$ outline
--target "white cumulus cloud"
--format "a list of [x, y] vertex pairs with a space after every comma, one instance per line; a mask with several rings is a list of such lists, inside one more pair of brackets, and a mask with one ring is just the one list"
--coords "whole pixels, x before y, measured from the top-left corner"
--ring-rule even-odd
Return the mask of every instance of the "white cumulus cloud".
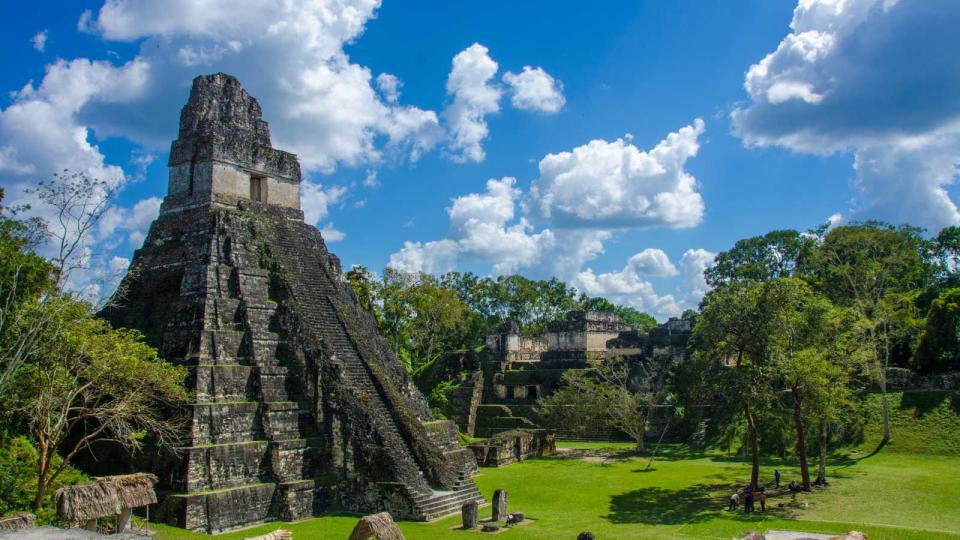
[[[714, 254], [702, 249], [689, 249], [682, 256], [679, 270], [674, 266], [665, 252], [655, 248], [648, 248], [629, 258], [625, 267], [621, 270], [596, 274], [590, 267], [579, 273], [573, 283], [590, 296], [601, 296], [613, 302], [650, 313], [660, 320], [680, 315], [684, 309], [696, 307], [708, 289], [703, 277], [703, 271], [712, 264]], [[666, 277], [680, 275], [680, 282], [676, 290], [677, 294], [660, 294], [649, 278]]]
[[[704, 250], [687, 251], [678, 270], [664, 251], [652, 247], [632, 255], [622, 270], [598, 274], [585, 265], [603, 253], [605, 243], [621, 230], [649, 227], [691, 227], [700, 221], [704, 208], [693, 177], [684, 170], [685, 161], [696, 154], [704, 124], [700, 119], [670, 135], [648, 152], [641, 151], [624, 138], [611, 143], [597, 140], [568, 152], [547, 155], [540, 163], [540, 178], [525, 195], [513, 177], [488, 180], [485, 192], [465, 194], [454, 199], [447, 211], [451, 228], [444, 238], [428, 241], [409, 241], [390, 257], [390, 266], [398, 270], [443, 273], [464, 264], [488, 264], [493, 275], [518, 272], [541, 277], [553, 276], [569, 282], [588, 294], [605, 296], [614, 301], [648, 311], [661, 318], [679, 314], [684, 307], [695, 306], [706, 289], [701, 272], [714, 256]], [[680, 296], [658, 294], [650, 280], [681, 275]]]
[[400, 94], [400, 89], [403, 85], [402, 81], [394, 75], [387, 73], [380, 73], [376, 80], [378, 87], [383, 94], [386, 101], [392, 103], [398, 102]]
[[672, 133], [647, 153], [622, 138], [614, 141], [594, 140], [571, 151], [547, 155], [539, 163], [540, 177], [532, 189], [532, 208], [542, 217], [560, 226], [603, 228], [653, 227], [688, 228], [699, 224], [705, 207], [695, 179], [683, 168], [688, 158], [695, 156], [699, 148], [699, 137], [705, 130], [702, 119], [696, 119], [693, 124]]
[[40, 52], [44, 52], [48, 38], [48, 30], [44, 29], [33, 36], [31, 39], [34, 49]]
[[344, 44], [359, 37], [381, 3], [374, 0], [292, 0], [278, 4], [264, 0], [174, 0], [160, 4], [145, 0], [108, 0], [96, 15], [87, 16], [84, 28], [109, 40], [140, 41], [139, 60], [152, 66], [148, 94], [128, 107], [91, 107], [83, 117], [100, 133], [124, 136], [155, 149], [165, 149], [176, 130], [176, 117], [189, 91], [190, 82], [197, 73], [224, 71], [236, 76], [261, 103], [271, 127], [274, 146], [297, 153], [307, 171], [331, 172], [338, 164], [378, 163], [387, 155], [415, 158], [438, 144], [443, 135], [436, 112], [398, 103], [399, 79], [386, 77], [375, 79], [367, 67], [353, 63], [343, 49]]
[[454, 161], [483, 161], [486, 156], [481, 143], [487, 136], [489, 132], [485, 116], [499, 111], [499, 103], [502, 93], [500, 88], [491, 83], [498, 69], [498, 65], [489, 55], [489, 50], [479, 43], [475, 43], [459, 53], [453, 58], [451, 71], [446, 84], [446, 90], [452, 100], [443, 113], [449, 127], [451, 138], [449, 145]]
[[554, 78], [540, 67], [534, 68], [530, 66], [524, 66], [523, 70], [519, 75], [508, 71], [503, 77], [503, 81], [510, 87], [511, 95], [511, 102], [514, 107], [524, 110], [532, 110], [547, 113], [555, 113], [560, 111], [565, 103], [562, 83]]
[[880, 219], [918, 224], [934, 229], [960, 222], [960, 213], [945, 187], [955, 183], [960, 155], [960, 58], [956, 52], [956, 28], [960, 23], [960, 4], [952, 0], [927, 0], [920, 2], [888, 0], [801, 0], [793, 13], [791, 31], [774, 50], [748, 69], [744, 85], [751, 101], [732, 111], [733, 130], [749, 146], [779, 146], [803, 153], [824, 154], [847, 152], [854, 153], [856, 197], [848, 217], [855, 219]]
[[305, 178], [301, 183], [301, 207], [304, 213], [304, 221], [309, 224], [316, 225], [328, 216], [330, 206], [339, 203], [346, 191], [346, 187], [342, 186], [331, 186], [326, 188], [321, 184]]
[[682, 302], [686, 308], [696, 309], [703, 297], [710, 289], [704, 278], [704, 271], [713, 265], [716, 254], [701, 248], [702, 249], [689, 249], [681, 256], [682, 278]]

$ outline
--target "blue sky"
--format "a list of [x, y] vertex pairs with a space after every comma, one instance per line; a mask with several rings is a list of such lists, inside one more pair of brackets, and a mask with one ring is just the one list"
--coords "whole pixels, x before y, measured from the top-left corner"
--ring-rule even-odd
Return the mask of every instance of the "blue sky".
[[920, 224], [934, 230], [959, 221], [954, 183], [960, 148], [960, 51], [952, 29], [960, 22], [960, 6], [950, 1], [849, 0], [705, 2], [603, 2], [600, 7], [574, 2], [453, 2], [350, 0], [296, 0], [279, 9], [268, 2], [110, 0], [105, 2], [4, 3], [0, 10], [5, 29], [0, 86], [9, 92], [0, 103], [0, 179], [11, 202], [31, 202], [23, 188], [59, 168], [80, 169], [108, 180], [120, 189], [116, 205], [91, 242], [91, 269], [74, 277], [72, 285], [102, 295], [140, 243], [166, 189], [166, 154], [193, 76], [220, 71], [232, 72], [260, 102], [278, 147], [297, 152], [306, 168], [303, 205], [346, 265], [433, 271], [515, 272], [535, 277], [557, 275], [582, 289], [652, 312], [661, 319], [696, 304], [705, 289], [699, 274], [712, 256], [742, 238], [778, 228], [798, 228], [872, 218]]

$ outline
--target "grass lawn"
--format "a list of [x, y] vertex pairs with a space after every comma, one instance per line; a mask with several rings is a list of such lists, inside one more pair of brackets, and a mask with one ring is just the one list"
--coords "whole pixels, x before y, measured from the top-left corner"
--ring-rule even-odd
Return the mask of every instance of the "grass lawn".
[[[601, 539], [733, 538], [750, 530], [785, 529], [835, 533], [856, 529], [867, 532], [872, 540], [960, 538], [960, 481], [960, 457], [900, 453], [889, 449], [838, 461], [829, 472], [834, 484], [828, 489], [798, 496], [795, 502], [786, 497], [768, 500], [768, 514], [761, 517], [729, 513], [724, 507], [733, 483], [744, 484], [749, 474], [749, 463], [720, 453], [693, 454], [681, 447], [671, 447], [647, 470], [648, 459], [629, 456], [630, 444], [602, 443], [570, 443], [562, 446], [596, 450], [605, 446], [620, 452], [607, 460], [547, 458], [528, 461], [499, 469], [484, 468], [476, 480], [488, 501], [496, 488], [507, 488], [511, 511], [522, 511], [536, 522], [498, 534], [499, 540], [518, 539], [544, 540], [573, 539], [579, 531], [590, 530]], [[271, 524], [218, 536], [227, 540], [256, 535], [282, 527], [293, 530], [295, 539], [346, 539], [356, 522], [357, 516], [328, 516], [291, 524]], [[404, 522], [400, 525], [409, 540], [468, 539], [482, 534], [452, 530], [459, 522], [459, 516], [428, 524]], [[204, 538], [200, 535], [158, 526], [159, 540]], [[763, 477], [770, 477], [774, 465], [780, 468], [787, 480], [799, 476], [795, 468], [776, 462], [764, 463]], [[481, 517], [489, 516], [489, 506], [481, 510]]]

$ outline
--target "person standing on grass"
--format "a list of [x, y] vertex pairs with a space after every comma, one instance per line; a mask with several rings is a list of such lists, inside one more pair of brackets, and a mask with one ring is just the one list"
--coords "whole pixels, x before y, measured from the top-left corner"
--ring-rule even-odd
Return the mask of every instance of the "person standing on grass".
[[762, 514], [763, 513], [765, 513], [765, 504], [767, 496], [764, 492], [760, 492], [759, 497], [760, 505]]
[[774, 475], [775, 483], [775, 487], [779, 488], [780, 478], [781, 480], [781, 474], [779, 470], [775, 468]]
[[745, 494], [745, 499], [744, 510], [745, 514], [751, 513], [753, 510], [754, 499], [754, 495], [752, 491], [748, 490]]
[[731, 496], [729, 502], [729, 510], [734, 511], [734, 512], [738, 509], [739, 503], [739, 493], [735, 491]]

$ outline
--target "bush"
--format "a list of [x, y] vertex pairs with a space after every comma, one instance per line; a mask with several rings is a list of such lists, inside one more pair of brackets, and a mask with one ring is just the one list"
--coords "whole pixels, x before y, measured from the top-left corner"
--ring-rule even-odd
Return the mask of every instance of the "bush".
[[[25, 436], [12, 437], [0, 436], [0, 516], [26, 511], [31, 513], [32, 503], [37, 489], [37, 465], [39, 454], [37, 450]], [[87, 481], [86, 476], [69, 465], [50, 488], [37, 519], [39, 524], [55, 522], [56, 514], [49, 495], [64, 485], [70, 485]], [[63, 459], [56, 455], [53, 466], [59, 466]]]
[[924, 373], [960, 368], [960, 287], [944, 291], [932, 304], [927, 317], [926, 326], [912, 360], [915, 368]]

